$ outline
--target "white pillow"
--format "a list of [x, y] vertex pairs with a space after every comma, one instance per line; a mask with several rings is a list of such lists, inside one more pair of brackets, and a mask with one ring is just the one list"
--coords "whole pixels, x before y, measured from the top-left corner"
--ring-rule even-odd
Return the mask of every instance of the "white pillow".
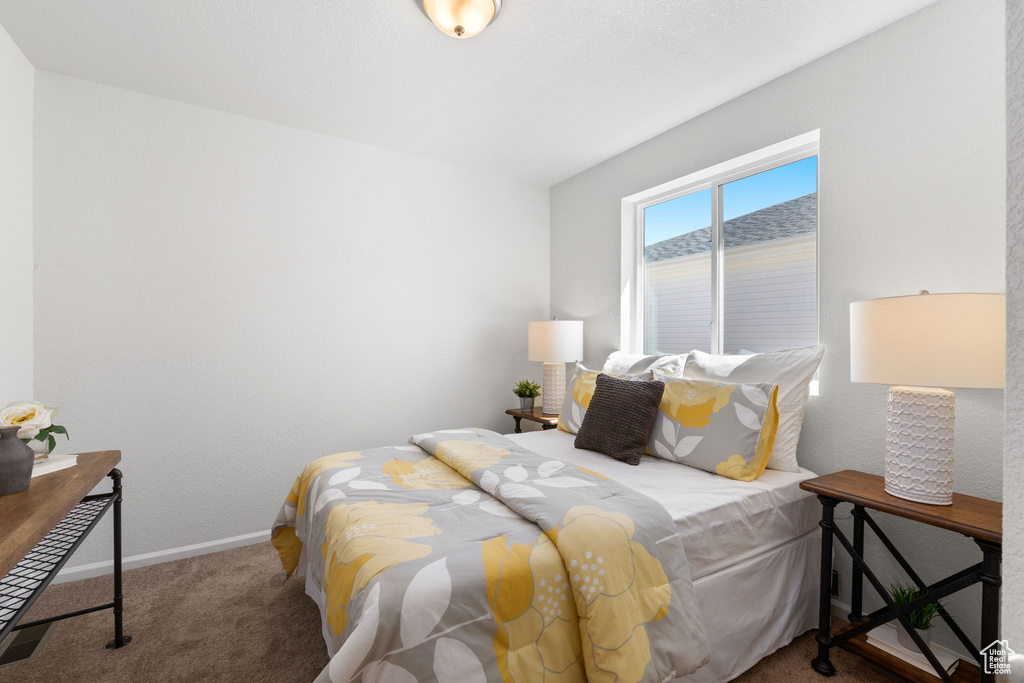
[[726, 381], [732, 383], [770, 383], [778, 385], [777, 403], [779, 420], [775, 443], [766, 468], [799, 473], [796, 453], [803, 417], [803, 413], [809, 394], [809, 385], [825, 351], [822, 346], [809, 347], [751, 355], [711, 355], [698, 350], [691, 351], [686, 361], [682, 377], [689, 379]]
[[668, 355], [657, 355], [629, 354], [619, 351], [610, 354], [603, 367], [602, 372], [615, 375], [637, 374], [656, 369], [665, 375], [671, 377], [682, 377], [682, 373], [688, 354]]

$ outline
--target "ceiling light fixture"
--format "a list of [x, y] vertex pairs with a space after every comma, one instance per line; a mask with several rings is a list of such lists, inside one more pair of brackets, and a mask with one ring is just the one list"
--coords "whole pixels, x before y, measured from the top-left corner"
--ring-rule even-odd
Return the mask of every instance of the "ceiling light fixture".
[[468, 38], [478, 34], [491, 23], [501, 9], [502, 0], [423, 0], [423, 7], [425, 12], [437, 28], [447, 35], [456, 38]]

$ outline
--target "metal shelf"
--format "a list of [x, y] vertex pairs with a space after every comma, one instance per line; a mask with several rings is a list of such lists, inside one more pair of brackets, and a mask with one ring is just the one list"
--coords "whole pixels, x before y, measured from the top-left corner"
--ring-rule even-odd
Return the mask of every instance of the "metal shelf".
[[[116, 493], [95, 496], [89, 496], [76, 505], [0, 582], [0, 641], [11, 631], [37, 624], [55, 620], [61, 617], [15, 626], [95, 526], [106, 511], [111, 508], [118, 497]], [[111, 608], [113, 604], [87, 609], [79, 613]]]

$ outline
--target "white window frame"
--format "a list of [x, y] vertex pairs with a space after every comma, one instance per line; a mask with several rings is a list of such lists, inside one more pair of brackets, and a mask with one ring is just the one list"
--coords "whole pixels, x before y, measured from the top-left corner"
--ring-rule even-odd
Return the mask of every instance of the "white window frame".
[[[621, 204], [620, 351], [637, 354], [644, 353], [643, 339], [644, 325], [644, 208], [705, 189], [712, 189], [712, 310], [711, 353], [722, 354], [724, 333], [722, 326], [724, 311], [722, 294], [724, 253], [723, 244], [721, 186], [730, 182], [820, 154], [819, 130], [804, 134], [623, 198]], [[818, 319], [820, 324], [820, 285], [816, 285], [819, 305]], [[816, 269], [818, 259], [816, 246]]]

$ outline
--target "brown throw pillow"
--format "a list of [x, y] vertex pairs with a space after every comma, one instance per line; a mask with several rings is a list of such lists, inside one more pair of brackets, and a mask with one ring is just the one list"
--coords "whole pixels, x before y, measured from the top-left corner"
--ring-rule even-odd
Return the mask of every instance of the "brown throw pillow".
[[659, 381], [641, 382], [617, 379], [601, 373], [597, 378], [595, 390], [574, 443], [576, 448], [597, 451], [634, 466], [639, 465], [661, 403], [665, 383]]

